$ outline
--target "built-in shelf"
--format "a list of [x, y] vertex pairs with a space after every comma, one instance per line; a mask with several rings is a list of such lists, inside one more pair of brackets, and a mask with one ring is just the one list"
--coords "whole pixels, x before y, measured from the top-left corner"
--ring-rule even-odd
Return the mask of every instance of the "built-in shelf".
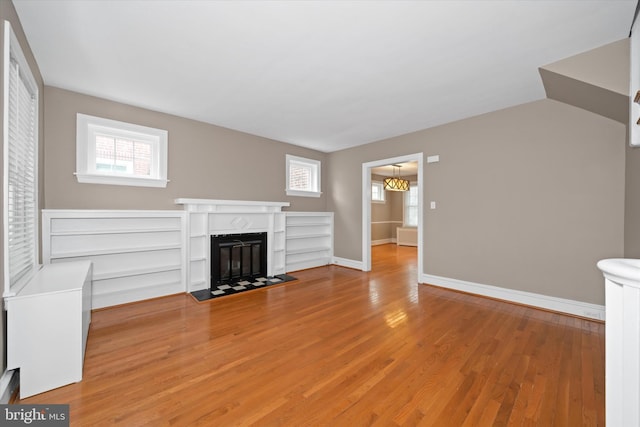
[[105, 255], [118, 253], [119, 254], [130, 254], [138, 252], [146, 252], [163, 251], [173, 249], [181, 250], [181, 245], [171, 244], [173, 245], [164, 245], [140, 247], [120, 247], [103, 249], [89, 250], [80, 250], [72, 252], [63, 252], [57, 253], [51, 257], [52, 261], [57, 259], [68, 258], [74, 258], [92, 256]]
[[145, 268], [141, 268], [128, 270], [122, 270], [115, 272], [106, 272], [92, 275], [94, 282], [96, 281], [135, 276], [144, 275], [155, 273], [170, 271], [181, 271], [182, 265], [180, 264], [170, 265], [154, 266]]
[[321, 247], [317, 246], [319, 247], [310, 247], [299, 249], [293, 250], [289, 250], [285, 253], [288, 255], [291, 255], [307, 253], [316, 253], [314, 252], [323, 253], [327, 253], [327, 254], [331, 251], [331, 247]]
[[153, 228], [144, 229], [132, 230], [128, 229], [114, 230], [86, 230], [64, 231], [53, 232], [59, 236], [69, 236], [92, 235], [115, 234], [132, 234], [151, 233], [174, 232], [181, 232], [181, 228], [171, 228], [161, 229]]
[[93, 309], [185, 291], [183, 257], [184, 213], [179, 211], [69, 210], [43, 210], [43, 260], [45, 264], [84, 260], [92, 260], [94, 281], [92, 303]]
[[315, 238], [319, 237], [323, 238], [327, 237], [331, 237], [331, 234], [327, 233], [316, 234], [310, 233], [309, 234], [293, 235], [287, 236], [287, 240], [300, 239], [304, 239]]
[[332, 263], [333, 253], [333, 212], [286, 212], [286, 233], [285, 268], [287, 272], [316, 267]]

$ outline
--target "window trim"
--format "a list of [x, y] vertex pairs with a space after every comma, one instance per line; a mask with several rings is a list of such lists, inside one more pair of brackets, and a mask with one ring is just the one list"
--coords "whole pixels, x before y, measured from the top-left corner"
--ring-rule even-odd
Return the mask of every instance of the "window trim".
[[[4, 20], [3, 70], [4, 72], [3, 83], [4, 92], [3, 101], [3, 205], [4, 213], [3, 217], [4, 279], [3, 297], [16, 295], [28, 282], [39, 269], [39, 257], [38, 253], [39, 243], [39, 161], [38, 157], [39, 151], [39, 89], [30, 67], [9, 21]], [[12, 56], [18, 65], [24, 84], [31, 93], [35, 104], [33, 133], [34, 139], [29, 142], [33, 144], [33, 193], [33, 239], [30, 249], [30, 269], [12, 285], [11, 280], [9, 238], [10, 233], [9, 214], [9, 123], [10, 105], [9, 92], [11, 60]]]
[[[310, 159], [286, 154], [286, 195], [289, 196], [312, 197], [320, 197], [322, 193], [321, 190], [321, 162], [318, 160]], [[291, 165], [296, 163], [312, 167], [314, 174], [313, 179], [316, 189], [308, 191], [300, 190], [295, 190], [290, 188], [290, 169]]]
[[[384, 190], [384, 185], [382, 181], [372, 180], [371, 182], [372, 190], [371, 195], [371, 199], [372, 203], [385, 204], [386, 202], [386, 190]], [[382, 199], [374, 199], [373, 196], [373, 187], [375, 186], [379, 187], [380, 191], [381, 196], [382, 194]]]
[[[167, 169], [168, 131], [160, 129], [119, 121], [77, 113], [76, 128], [76, 177], [79, 183], [103, 184], [133, 186], [154, 187], [166, 187], [168, 182], [167, 175]], [[111, 135], [151, 142], [152, 148], [152, 177], [147, 177], [136, 176], [132, 174], [98, 173], [95, 169], [95, 149], [90, 138], [100, 129], [109, 131]]]

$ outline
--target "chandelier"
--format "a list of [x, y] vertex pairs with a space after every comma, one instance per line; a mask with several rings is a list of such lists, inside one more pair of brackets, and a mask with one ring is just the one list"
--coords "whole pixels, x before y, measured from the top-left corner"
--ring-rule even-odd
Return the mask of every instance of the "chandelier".
[[400, 175], [400, 165], [393, 164], [393, 167], [398, 169], [398, 177], [395, 176], [395, 168], [393, 171], [393, 177], [383, 179], [383, 186], [384, 190], [397, 191], [409, 191], [409, 181], [401, 178]]

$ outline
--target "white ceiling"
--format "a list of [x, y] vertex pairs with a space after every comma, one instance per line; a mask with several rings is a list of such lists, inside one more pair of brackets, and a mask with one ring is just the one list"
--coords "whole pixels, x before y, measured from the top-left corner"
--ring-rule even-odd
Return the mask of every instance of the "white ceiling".
[[131, 0], [125, 1], [13, 0], [46, 84], [197, 120], [327, 152], [355, 146], [543, 98], [545, 94], [538, 72], [538, 67], [628, 36], [637, 0], [394, 1], [249, 1]]

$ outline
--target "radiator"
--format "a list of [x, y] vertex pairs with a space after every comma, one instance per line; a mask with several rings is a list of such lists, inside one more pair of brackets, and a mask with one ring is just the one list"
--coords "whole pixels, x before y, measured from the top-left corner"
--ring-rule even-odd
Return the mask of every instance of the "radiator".
[[413, 227], [397, 227], [396, 232], [396, 239], [397, 245], [412, 246], [417, 246], [417, 228]]

